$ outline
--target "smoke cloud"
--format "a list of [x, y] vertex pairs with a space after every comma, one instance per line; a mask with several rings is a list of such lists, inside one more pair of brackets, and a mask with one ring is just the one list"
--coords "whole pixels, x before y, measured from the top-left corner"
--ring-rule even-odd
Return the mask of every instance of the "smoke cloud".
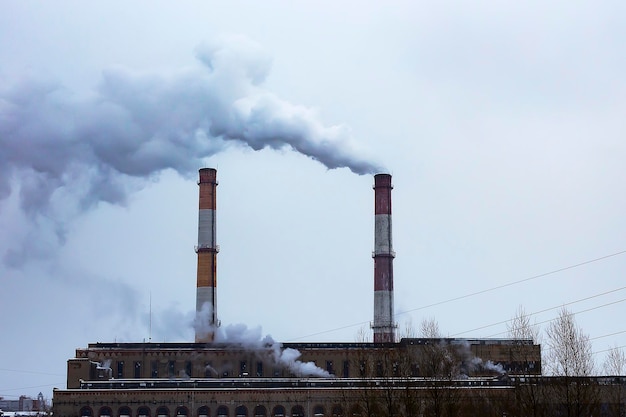
[[[87, 95], [78, 95], [56, 82], [30, 78], [0, 88], [0, 201], [17, 191], [22, 212], [33, 222], [46, 218], [53, 222], [51, 229], [58, 232], [58, 241], [62, 242], [65, 222], [101, 202], [124, 204], [130, 192], [139, 189], [147, 178], [156, 178], [161, 171], [171, 168], [185, 177], [204, 165], [203, 160], [236, 143], [258, 150], [266, 148], [295, 150], [323, 164], [330, 169], [345, 167], [358, 174], [380, 172], [380, 167], [365, 157], [346, 125], [327, 126], [321, 123], [313, 110], [281, 99], [263, 86], [271, 65], [271, 60], [258, 45], [244, 38], [234, 38], [220, 43], [202, 45], [195, 50], [199, 65], [167, 74], [136, 73], [120, 68], [105, 70], [96, 90]], [[19, 264], [19, 252], [13, 255], [13, 264]]]
[[485, 362], [480, 358], [474, 357], [471, 362], [472, 368], [477, 369], [482, 369], [498, 373], [498, 374], [502, 375], [506, 373], [502, 365], [498, 363], [494, 363], [490, 360]]
[[263, 336], [260, 327], [249, 329], [245, 324], [232, 324], [224, 327], [220, 327], [216, 329], [215, 338], [215, 342], [227, 344], [237, 348], [241, 348], [255, 352], [260, 358], [268, 358], [278, 367], [287, 370], [294, 375], [304, 377], [310, 376], [323, 377], [333, 377], [330, 373], [323, 369], [318, 367], [314, 362], [304, 362], [299, 359], [301, 354], [297, 349], [289, 348], [283, 348], [282, 344], [276, 341], [269, 335]]
[[193, 324], [194, 330], [203, 337], [210, 333], [215, 335], [214, 343], [228, 345], [236, 349], [244, 349], [257, 354], [259, 358], [268, 360], [279, 368], [284, 369], [297, 376], [304, 376], [331, 377], [332, 375], [312, 362], [304, 362], [299, 359], [301, 354], [298, 350], [291, 348], [283, 348], [282, 344], [276, 341], [269, 335], [263, 336], [261, 327], [249, 328], [243, 324], [232, 324], [221, 327], [213, 327], [208, 324], [211, 313], [210, 305], [205, 304], [199, 312], [197, 312]]

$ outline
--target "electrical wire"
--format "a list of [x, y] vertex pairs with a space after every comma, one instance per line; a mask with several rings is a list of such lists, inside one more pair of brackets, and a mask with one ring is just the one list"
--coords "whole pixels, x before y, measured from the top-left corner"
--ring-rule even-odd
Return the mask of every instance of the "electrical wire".
[[[575, 315], [584, 313], [595, 310], [601, 308], [616, 304], [626, 301], [626, 298], [624, 298], [619, 300], [597, 306], [582, 310], [578, 311], [579, 312], [570, 313], [570, 315]], [[551, 322], [558, 319], [558, 317], [556, 317], [551, 319], [536, 323], [532, 326], [537, 326], [543, 324]], [[492, 335], [487, 336], [487, 338], [489, 338], [493, 337], [507, 333], [507, 331], [503, 331]]]
[[[396, 316], [405, 314], [445, 304], [479, 295], [533, 280], [541, 278], [586, 265], [620, 255], [625, 254], [626, 250], [623, 250], [618, 252], [596, 258], [551, 271], [501, 285], [475, 292], [441, 301], [416, 308], [397, 313]], [[368, 320], [318, 332], [289, 339], [289, 341], [295, 341], [350, 328], [370, 323], [370, 321]]]
[[[47, 387], [52, 386], [56, 386], [65, 384], [65, 382], [58, 382], [56, 383], [39, 385], [26, 387], [17, 388], [1, 389], [0, 388], [0, 393], [2, 393], [8, 391], [18, 391], [30, 389], [35, 388]], [[2, 394], [1, 396], [5, 396], [7, 395]]]
[[20, 373], [37, 374], [42, 375], [59, 376], [63, 377], [66, 375], [51, 373], [41, 372], [37, 371], [19, 370], [0, 368], [0, 371], [13, 372]]
[[[626, 286], [598, 294], [580, 299], [556, 306], [551, 307], [528, 314], [526, 315], [529, 317], [560, 308], [570, 305], [585, 301], [605, 295], [626, 289]], [[469, 330], [464, 331], [450, 335], [454, 337], [461, 335], [483, 329], [507, 323], [513, 321], [513, 319], [507, 319], [499, 322], [486, 325]]]

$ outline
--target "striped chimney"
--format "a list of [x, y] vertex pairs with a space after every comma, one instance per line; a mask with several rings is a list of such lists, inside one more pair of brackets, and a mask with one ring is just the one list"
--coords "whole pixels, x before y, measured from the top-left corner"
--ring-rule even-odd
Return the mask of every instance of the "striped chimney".
[[372, 325], [374, 342], [395, 342], [395, 331], [393, 297], [393, 260], [395, 256], [392, 245], [391, 189], [392, 191], [391, 174], [376, 174], [374, 178], [375, 202], [375, 248], [372, 255], [374, 259], [374, 320]]
[[216, 169], [210, 168], [201, 168], [199, 172], [199, 216], [198, 225], [197, 264], [196, 327], [195, 342], [212, 342], [214, 338], [214, 332], [219, 323], [217, 319], [216, 286], [216, 264], [219, 247], [216, 243], [216, 188], [218, 184], [216, 177]]

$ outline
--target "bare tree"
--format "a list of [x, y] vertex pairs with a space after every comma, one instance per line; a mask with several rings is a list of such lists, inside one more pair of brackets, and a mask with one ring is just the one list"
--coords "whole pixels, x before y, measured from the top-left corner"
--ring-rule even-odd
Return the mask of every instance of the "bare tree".
[[367, 327], [363, 324], [357, 331], [355, 335], [355, 340], [356, 342], [365, 343], [370, 342], [370, 332]]
[[626, 355], [622, 349], [616, 346], [614, 346], [608, 350], [607, 356], [603, 365], [604, 370], [607, 375], [618, 376], [622, 376], [626, 370]]
[[535, 324], [531, 323], [530, 316], [525, 310], [521, 304], [516, 311], [512, 319], [506, 323], [508, 337], [514, 339], [522, 340], [523, 339], [532, 340], [536, 343], [539, 341], [540, 331], [539, 327]]
[[429, 318], [424, 318], [420, 325], [420, 336], [426, 338], [442, 338], [438, 323], [433, 316]]
[[411, 317], [409, 317], [404, 323], [403, 330], [401, 334], [400, 333], [400, 338], [414, 338], [416, 337], [416, 333]]
[[573, 377], [590, 376], [594, 373], [595, 365], [593, 357], [592, 346], [588, 334], [584, 333], [578, 326], [573, 315], [564, 306], [559, 312], [557, 319], [552, 321], [547, 331], [547, 342], [548, 346], [547, 359], [548, 360], [547, 367], [551, 374], [557, 376], [569, 376]]
[[579, 328], [572, 313], [571, 314], [564, 306], [555, 320], [551, 322], [547, 332], [548, 351], [546, 356], [548, 360], [547, 367], [552, 375], [556, 376], [551, 385], [553, 389], [551, 397], [553, 403], [560, 407], [559, 412], [569, 417], [578, 417], [591, 414], [597, 406], [598, 398], [598, 386], [592, 385], [587, 377], [593, 375], [595, 367], [591, 343], [588, 335]]
[[[531, 340], [537, 344], [540, 337], [540, 328], [535, 324], [531, 323], [530, 316], [520, 304], [517, 309], [513, 317], [507, 324], [507, 329], [508, 337], [520, 342], [512, 346], [511, 351], [511, 367], [518, 373], [529, 373], [529, 363], [536, 359], [529, 356], [529, 350], [522, 344], [521, 340]], [[544, 415], [545, 408], [543, 404], [544, 398], [544, 390], [541, 385], [532, 382], [526, 378], [519, 378], [515, 379], [516, 386], [514, 412], [520, 416], [526, 416], [539, 417]]]
[[458, 390], [452, 389], [452, 380], [459, 375], [461, 359], [455, 349], [443, 339], [438, 323], [433, 317], [423, 319], [420, 325], [420, 336], [428, 339], [422, 347], [418, 362], [420, 374], [429, 380], [430, 386], [425, 392], [423, 415], [437, 417], [456, 415], [459, 399]]
[[[626, 356], [624, 352], [621, 348], [615, 346], [609, 349], [603, 366], [606, 375], [618, 377], [623, 376], [626, 371]], [[611, 415], [615, 416], [624, 417], [626, 414], [626, 409], [623, 404], [624, 404], [625, 394], [622, 383], [618, 379], [617, 383], [613, 384], [613, 389], [610, 395], [609, 407]]]

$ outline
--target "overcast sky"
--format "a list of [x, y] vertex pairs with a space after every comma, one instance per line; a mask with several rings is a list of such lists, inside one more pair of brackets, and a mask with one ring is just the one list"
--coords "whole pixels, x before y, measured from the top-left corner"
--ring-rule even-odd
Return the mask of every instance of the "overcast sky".
[[279, 341], [352, 341], [373, 319], [373, 172], [393, 174], [393, 217], [396, 320], [402, 333], [407, 321], [417, 328], [423, 318], [435, 318], [445, 336], [506, 337], [505, 323], [521, 304], [544, 329], [562, 305], [577, 313], [576, 320], [591, 337], [599, 366], [608, 347], [625, 345], [626, 195], [622, 189], [626, 179], [626, 5], [622, 2], [529, 1], [525, 2], [342, 2], [220, 1], [177, 2], [47, 1], [0, 1], [0, 395], [10, 399], [65, 387], [66, 360], [92, 341], [192, 341], [195, 300], [198, 188], [196, 171], [203, 166], [218, 168], [217, 220], [218, 264], [218, 315], [224, 328], [238, 324]]

